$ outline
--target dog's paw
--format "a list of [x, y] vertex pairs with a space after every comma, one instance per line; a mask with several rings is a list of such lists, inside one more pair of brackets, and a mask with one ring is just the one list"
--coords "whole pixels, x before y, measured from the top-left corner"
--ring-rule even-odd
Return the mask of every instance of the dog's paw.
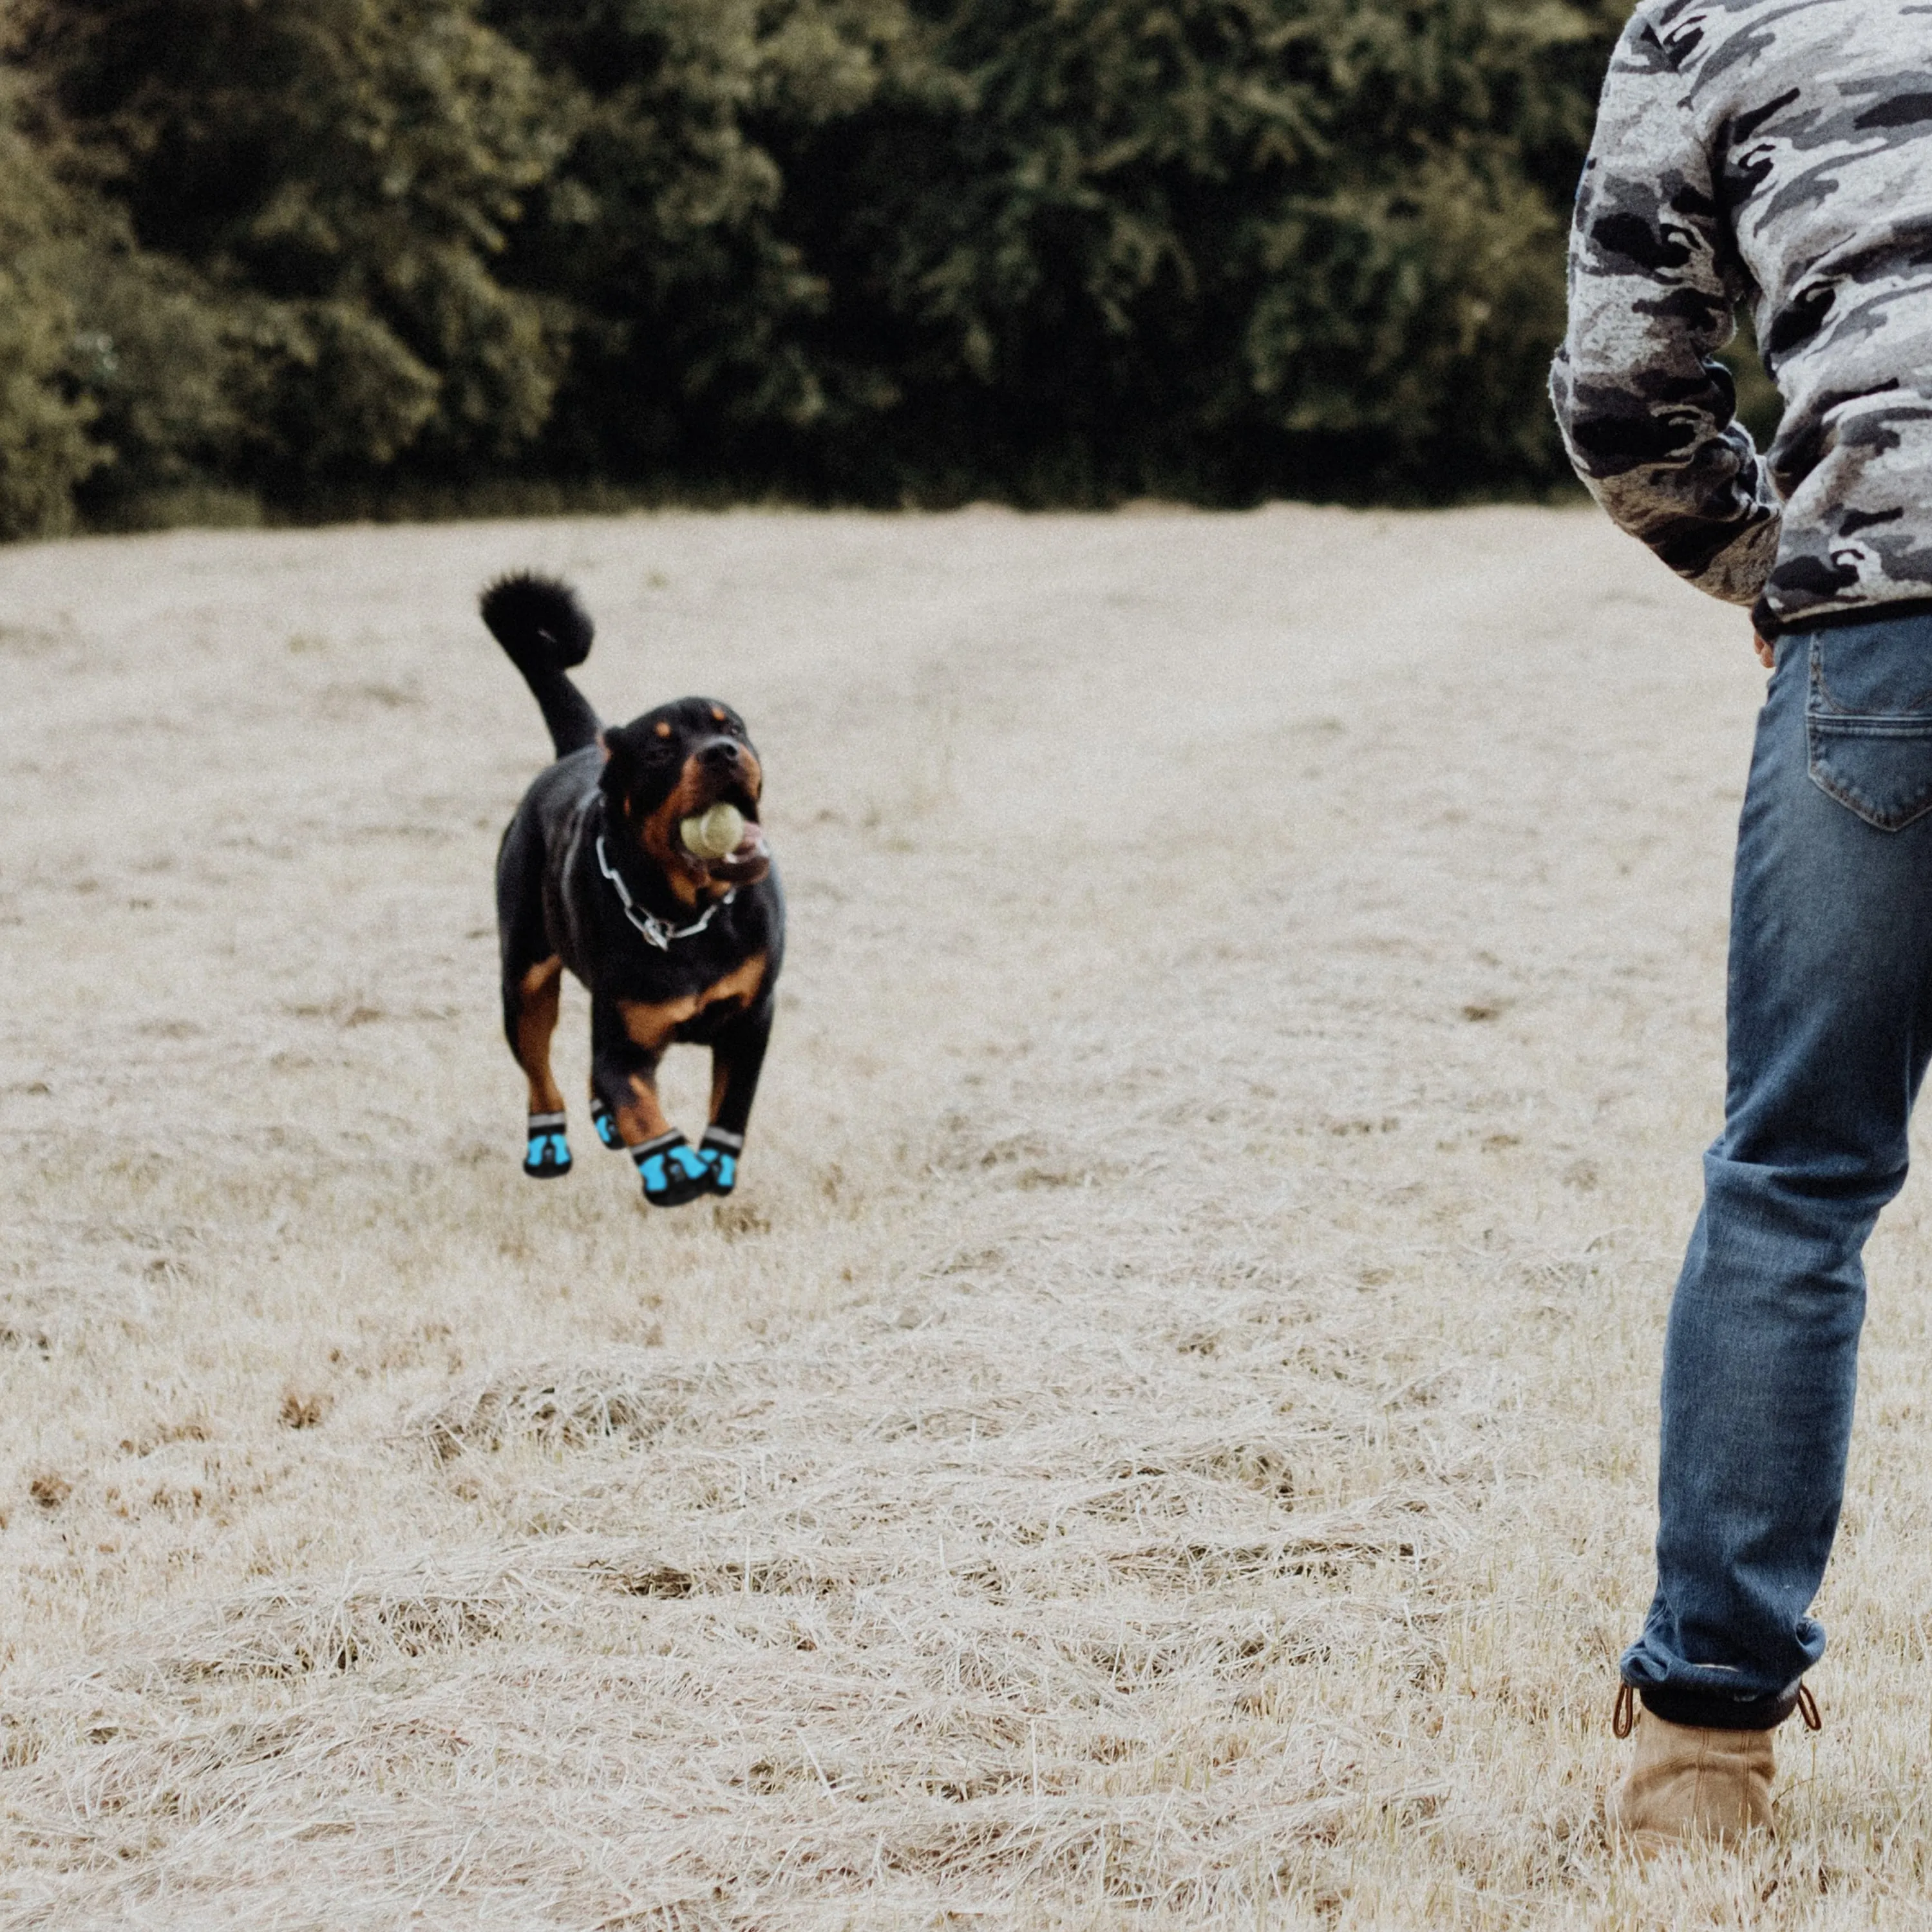
[[556, 1178], [569, 1172], [572, 1163], [566, 1132], [566, 1116], [562, 1113], [528, 1116], [526, 1150], [523, 1167], [526, 1175], [536, 1178]]
[[735, 1188], [738, 1165], [743, 1144], [743, 1136], [714, 1127], [706, 1130], [698, 1150], [699, 1158], [706, 1164], [710, 1192], [722, 1196], [729, 1196]]
[[601, 1099], [593, 1099], [592, 1109], [592, 1124], [599, 1140], [604, 1148], [613, 1151], [623, 1151], [623, 1143], [613, 1114]]
[[674, 1131], [630, 1150], [639, 1171], [646, 1200], [653, 1207], [668, 1208], [683, 1204], [710, 1191], [712, 1186], [712, 1168], [681, 1132]]

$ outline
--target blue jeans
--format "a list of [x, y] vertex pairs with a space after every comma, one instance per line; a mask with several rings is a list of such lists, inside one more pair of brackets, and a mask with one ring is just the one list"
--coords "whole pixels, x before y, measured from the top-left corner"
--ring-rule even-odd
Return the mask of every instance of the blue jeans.
[[1705, 1158], [1706, 1194], [1670, 1310], [1664, 1353], [1657, 1591], [1642, 1636], [1622, 1658], [1622, 1675], [1658, 1716], [1678, 1723], [1761, 1729], [1782, 1720], [1826, 1639], [1810, 1610], [1840, 1517], [1865, 1292], [1861, 1251], [1878, 1215], [1906, 1176], [1908, 1118], [1932, 1048], [1932, 614], [1784, 636], [1759, 724], [1736, 853], [1728, 985], [1728, 1072], [1724, 1130]]

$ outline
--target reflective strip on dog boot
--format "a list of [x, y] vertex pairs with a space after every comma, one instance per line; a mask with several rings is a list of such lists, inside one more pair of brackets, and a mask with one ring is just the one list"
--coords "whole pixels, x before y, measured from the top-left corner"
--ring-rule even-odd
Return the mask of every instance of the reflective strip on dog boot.
[[623, 1144], [613, 1114], [601, 1099], [593, 1098], [592, 1107], [592, 1124], [603, 1147], [612, 1151], [623, 1151]]
[[710, 1168], [681, 1132], [674, 1130], [629, 1150], [638, 1168], [646, 1199], [652, 1206], [670, 1207], [685, 1204], [709, 1190], [711, 1178]]
[[572, 1163], [565, 1130], [568, 1116], [560, 1112], [528, 1116], [526, 1125], [527, 1142], [523, 1170], [528, 1177], [536, 1178], [558, 1178], [568, 1172]]
[[729, 1196], [735, 1188], [737, 1167], [743, 1144], [744, 1136], [713, 1126], [707, 1129], [700, 1142], [700, 1154], [710, 1168], [711, 1191], [720, 1196]]

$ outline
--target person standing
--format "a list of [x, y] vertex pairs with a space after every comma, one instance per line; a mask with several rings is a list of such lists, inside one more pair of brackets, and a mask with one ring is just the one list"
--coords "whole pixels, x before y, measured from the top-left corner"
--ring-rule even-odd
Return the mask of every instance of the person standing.
[[[1656, 1592], [1641, 1633], [1621, 1658], [1617, 1731], [1636, 1744], [1606, 1804], [1611, 1827], [1646, 1847], [1770, 1825], [1774, 1731], [1797, 1708], [1816, 1724], [1804, 1676], [1823, 1653], [1825, 1632], [1810, 1614], [1840, 1517], [1864, 1300], [1864, 1243], [1906, 1174], [1908, 1118], [1932, 1051], [1932, 14], [1923, 0], [1641, 0], [1612, 56], [1571, 233], [1569, 328], [1552, 371], [1552, 399], [1572, 464], [1610, 517], [1694, 585], [1753, 612], [1757, 653], [1771, 672], [1739, 824], [1732, 908], [1724, 1127], [1705, 1158], [1705, 1198], [1671, 1305], [1664, 1358]], [[1716, 358], [1747, 304], [1785, 412], [1767, 455], [1736, 421], [1732, 379]]]

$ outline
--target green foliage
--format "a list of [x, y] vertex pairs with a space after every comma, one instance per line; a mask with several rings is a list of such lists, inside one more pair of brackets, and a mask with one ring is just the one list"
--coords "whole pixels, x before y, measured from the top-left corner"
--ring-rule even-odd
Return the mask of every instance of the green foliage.
[[1763, 366], [1751, 317], [1748, 310], [1740, 313], [1738, 334], [1719, 357], [1731, 370], [1736, 385], [1738, 416], [1762, 449], [1768, 448], [1780, 422], [1784, 404], [1774, 382]]
[[11, 92], [0, 93], [0, 538], [58, 533], [72, 522], [74, 488], [101, 459], [86, 433], [90, 409], [70, 379], [75, 315], [48, 262], [74, 219], [74, 210], [39, 154], [20, 134], [15, 124]]
[[777, 429], [791, 458], [829, 429], [824, 382], [831, 362], [815, 352], [806, 324], [826, 310], [831, 290], [796, 240], [814, 188], [788, 182], [788, 166], [802, 138], [863, 111], [878, 92], [884, 62], [911, 31], [902, 0], [800, 0], [777, 5], [742, 0], [489, 0], [486, 16], [569, 92], [570, 146], [515, 239], [510, 273], [568, 308], [576, 320], [570, 372], [550, 434], [550, 452], [567, 470], [774, 482], [760, 430]]
[[[122, 208], [139, 248], [175, 267], [154, 327], [100, 284], [103, 334], [133, 324], [146, 339], [124, 338], [136, 365], [188, 378], [163, 411], [206, 406], [200, 424], [148, 423], [158, 452], [196, 442], [228, 448], [232, 471], [286, 500], [410, 455], [423, 464], [500, 460], [532, 440], [546, 419], [559, 369], [558, 347], [538, 300], [502, 287], [490, 272], [524, 191], [545, 178], [560, 145], [544, 124], [543, 86], [527, 62], [453, 0], [26, 0], [16, 10], [17, 58], [41, 82], [70, 169]], [[238, 393], [247, 412], [238, 439], [224, 418]]]
[[76, 493], [86, 520], [101, 526], [137, 526], [155, 520], [160, 506], [188, 500], [205, 502], [211, 489], [248, 498], [236, 481], [249, 441], [250, 368], [229, 338], [221, 305], [184, 265], [134, 246], [114, 206], [80, 200], [88, 219], [45, 257], [74, 318], [66, 368], [70, 387], [85, 401], [103, 459]]
[[1562, 209], [1533, 175], [1564, 154], [1572, 181], [1588, 118], [1545, 98], [1546, 67], [1592, 39], [1592, 20], [1575, 7], [1463, 0], [955, 0], [932, 10], [911, 58], [902, 58], [867, 115], [798, 155], [790, 176], [831, 224], [808, 252], [842, 298], [821, 339], [884, 345], [874, 374], [900, 392], [882, 446], [902, 475], [945, 463], [962, 490], [1004, 485], [1050, 498], [1168, 490], [1226, 500], [1292, 488], [1430, 493], [1548, 475], [1556, 457], [1540, 388], [1562, 316]]
[[1546, 486], [1562, 472], [1542, 388], [1562, 316], [1563, 230], [1605, 56], [1627, 0], [14, 0], [8, 50], [33, 138], [0, 154], [40, 184], [8, 205], [58, 209], [7, 231], [0, 268], [21, 291], [0, 309], [0, 449], [8, 530], [48, 526], [75, 500], [94, 521], [130, 522], [213, 490], [294, 512], [487, 488], [730, 490], [870, 501], [1102, 502], [1150, 491], [1234, 502], [1277, 490], [1414, 499]]
[[59, 533], [72, 523], [72, 488], [98, 458], [85, 434], [86, 413], [63, 397], [58, 387], [70, 320], [58, 298], [16, 272], [0, 268], [0, 538]]

